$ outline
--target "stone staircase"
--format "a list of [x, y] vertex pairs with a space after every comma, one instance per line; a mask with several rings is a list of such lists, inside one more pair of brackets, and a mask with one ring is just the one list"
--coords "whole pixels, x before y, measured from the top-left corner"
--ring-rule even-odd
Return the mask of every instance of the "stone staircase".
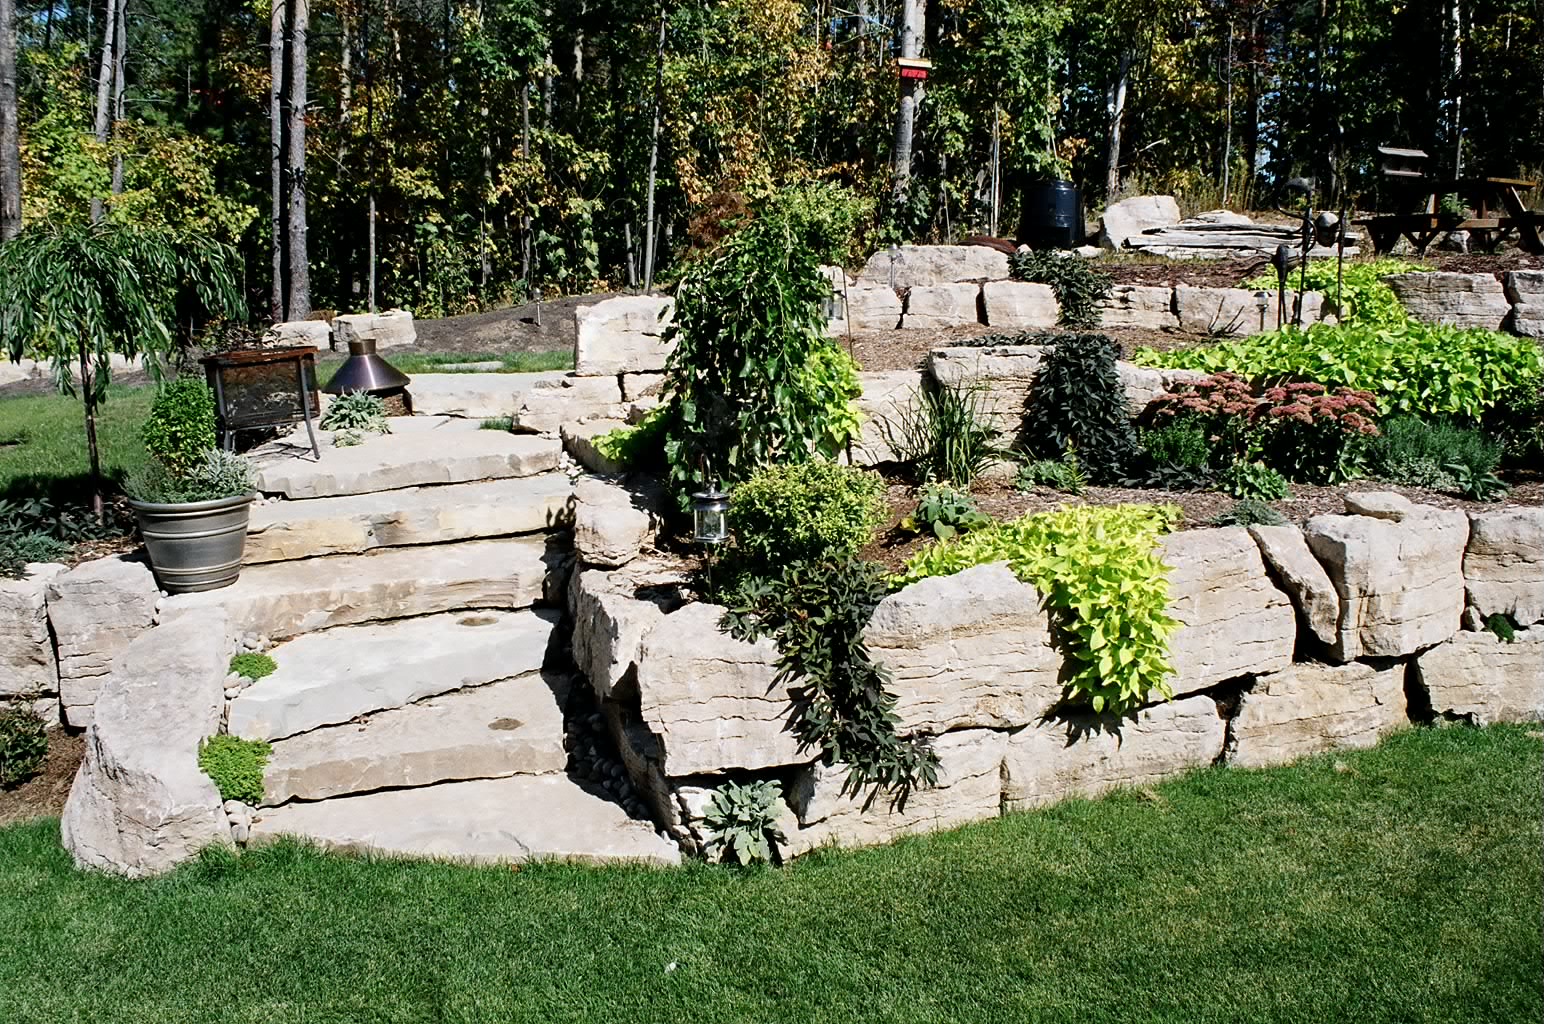
[[292, 834], [338, 850], [486, 862], [548, 857], [676, 863], [679, 850], [595, 785], [570, 776], [565, 724], [571, 691], [557, 606], [568, 569], [573, 497], [557, 440], [479, 428], [477, 421], [435, 415], [392, 419], [392, 433], [338, 449], [325, 440], [317, 462], [298, 433], [256, 449], [260, 491], [272, 497], [253, 508], [244, 574], [231, 588], [166, 599], [162, 619], [214, 605], [224, 607], [239, 635], [267, 640], [278, 669], [226, 701], [228, 732], [272, 743], [263, 803], [252, 815], [251, 842]]

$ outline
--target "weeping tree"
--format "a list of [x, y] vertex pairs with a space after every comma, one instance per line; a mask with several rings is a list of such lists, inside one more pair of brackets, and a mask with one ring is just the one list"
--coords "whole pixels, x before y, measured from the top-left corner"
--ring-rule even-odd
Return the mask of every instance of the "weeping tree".
[[0, 246], [0, 341], [14, 362], [26, 357], [49, 361], [59, 392], [82, 399], [94, 510], [100, 521], [105, 506], [95, 421], [97, 406], [106, 399], [111, 378], [110, 355], [142, 359], [158, 381], [178, 343], [169, 324], [215, 317], [245, 320], [246, 308], [240, 287], [239, 257], [232, 248], [210, 238], [112, 223], [58, 225], [40, 222]]

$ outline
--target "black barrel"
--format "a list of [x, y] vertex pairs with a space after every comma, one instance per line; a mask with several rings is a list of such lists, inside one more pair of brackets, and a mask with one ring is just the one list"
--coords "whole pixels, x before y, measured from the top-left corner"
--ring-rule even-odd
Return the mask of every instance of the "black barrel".
[[1022, 211], [1017, 241], [1034, 249], [1070, 249], [1082, 244], [1083, 228], [1079, 190], [1070, 180], [1032, 182], [1024, 186], [1022, 194]]

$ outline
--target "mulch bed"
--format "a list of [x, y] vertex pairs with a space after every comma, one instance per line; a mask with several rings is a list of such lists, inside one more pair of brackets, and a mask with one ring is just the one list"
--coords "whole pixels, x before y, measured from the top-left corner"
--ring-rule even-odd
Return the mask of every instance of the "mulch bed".
[[84, 755], [85, 744], [83, 734], [72, 734], [59, 727], [48, 731], [49, 748], [41, 773], [12, 789], [0, 790], [0, 827], [34, 818], [57, 816], [61, 814], [73, 780]]

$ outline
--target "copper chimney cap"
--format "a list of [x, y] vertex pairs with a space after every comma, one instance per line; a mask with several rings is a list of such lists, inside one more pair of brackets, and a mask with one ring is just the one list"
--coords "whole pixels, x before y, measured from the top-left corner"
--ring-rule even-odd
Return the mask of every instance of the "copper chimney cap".
[[393, 367], [376, 352], [376, 341], [371, 339], [349, 341], [350, 356], [334, 375], [328, 385], [322, 389], [326, 393], [336, 395], [354, 392], [376, 393], [404, 388], [409, 384], [410, 378]]

